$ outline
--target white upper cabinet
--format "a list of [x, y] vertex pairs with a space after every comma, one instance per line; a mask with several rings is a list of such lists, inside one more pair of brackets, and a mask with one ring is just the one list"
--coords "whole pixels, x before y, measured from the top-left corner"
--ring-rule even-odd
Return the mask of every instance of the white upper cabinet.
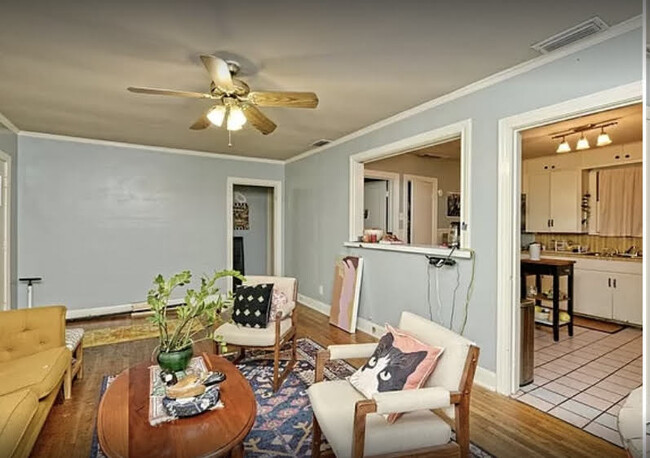
[[526, 218], [526, 228], [527, 232], [546, 232], [550, 231], [550, 172], [539, 172], [537, 173], [532, 173], [528, 175], [527, 185], [528, 189], [526, 208], [527, 213]]
[[586, 169], [613, 166], [634, 162], [638, 162], [642, 160], [642, 142], [620, 145], [616, 145], [597, 148], [591, 148], [575, 154], [581, 156], [581, 168]]
[[641, 142], [603, 147], [593, 147], [586, 150], [561, 154], [554, 153], [546, 156], [523, 160], [522, 192], [526, 193], [526, 232], [582, 233], [589, 229], [592, 233], [596, 228], [595, 216], [595, 192], [590, 192], [591, 220], [588, 227], [582, 224], [582, 199], [584, 190], [595, 188], [595, 183], [589, 183], [585, 181], [583, 190], [583, 171], [591, 169], [634, 163], [642, 161], [643, 150]]
[[550, 206], [551, 232], [564, 233], [578, 233], [582, 231], [581, 218], [581, 180], [582, 172], [579, 170], [557, 170], [550, 173]]
[[526, 231], [533, 232], [577, 233], [582, 231], [581, 218], [581, 170], [565, 170], [561, 169], [528, 174], [527, 182]]

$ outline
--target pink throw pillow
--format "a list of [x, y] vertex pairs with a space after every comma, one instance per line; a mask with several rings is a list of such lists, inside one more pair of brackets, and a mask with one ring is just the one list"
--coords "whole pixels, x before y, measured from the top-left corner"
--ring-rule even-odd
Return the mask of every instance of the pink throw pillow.
[[[349, 380], [351, 384], [365, 396], [370, 399], [376, 393], [380, 392], [416, 389], [422, 387], [426, 382], [435, 368], [438, 360], [444, 351], [443, 347], [432, 347], [403, 331], [397, 330], [386, 324], [387, 333], [382, 336], [374, 353], [363, 366], [350, 376]], [[392, 423], [400, 417], [401, 413], [393, 413], [387, 416], [388, 423]]]
[[283, 311], [283, 307], [289, 304], [289, 300], [284, 292], [279, 291], [274, 287], [272, 291], [271, 305], [271, 309], [269, 321], [275, 321], [275, 316], [278, 311]]

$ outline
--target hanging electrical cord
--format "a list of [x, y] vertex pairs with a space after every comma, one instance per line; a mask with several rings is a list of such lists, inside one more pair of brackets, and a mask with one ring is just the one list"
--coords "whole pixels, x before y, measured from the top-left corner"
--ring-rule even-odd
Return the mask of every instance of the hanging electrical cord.
[[449, 329], [453, 329], [455, 311], [456, 307], [456, 295], [460, 285], [460, 271], [458, 263], [456, 265], [456, 283], [452, 296], [452, 307], [450, 321]]
[[441, 314], [442, 308], [442, 303], [440, 295], [439, 278], [439, 274], [440, 268], [436, 268], [435, 273], [435, 277], [436, 295], [438, 307], [437, 312], [437, 322], [441, 324], [443, 323]]
[[470, 278], [470, 282], [468, 286], [464, 308], [464, 316], [460, 332], [463, 336], [468, 317], [468, 313], [469, 303], [471, 299], [473, 292], [474, 287], [475, 271], [475, 267], [476, 255], [474, 251], [470, 249], [472, 260], [472, 266]]
[[427, 261], [427, 302], [429, 311], [429, 315], [430, 321], [433, 321], [433, 312], [431, 302], [431, 279], [430, 270], [431, 266]]

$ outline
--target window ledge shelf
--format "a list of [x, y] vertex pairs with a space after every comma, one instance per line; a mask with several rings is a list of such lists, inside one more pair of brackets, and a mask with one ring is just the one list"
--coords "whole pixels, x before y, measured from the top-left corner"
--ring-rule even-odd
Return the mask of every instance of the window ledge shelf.
[[[345, 242], [343, 246], [350, 248], [358, 248], [397, 252], [416, 254], [420, 254], [445, 257], [449, 255], [451, 249], [446, 247], [437, 247], [421, 245], [389, 244], [355, 242]], [[470, 259], [472, 255], [471, 250], [463, 249], [457, 249], [453, 251], [451, 258]]]

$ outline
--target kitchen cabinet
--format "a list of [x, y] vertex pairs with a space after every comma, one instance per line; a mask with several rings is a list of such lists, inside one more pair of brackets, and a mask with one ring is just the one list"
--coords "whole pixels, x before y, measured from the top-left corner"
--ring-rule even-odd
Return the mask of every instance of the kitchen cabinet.
[[619, 321], [632, 323], [641, 325], [643, 320], [642, 305], [642, 294], [643, 286], [642, 275], [618, 273], [612, 276], [613, 296], [613, 319]]
[[581, 168], [588, 169], [614, 166], [643, 161], [642, 160], [643, 151], [641, 142], [636, 142], [620, 145], [615, 145], [597, 148], [593, 148], [581, 152], [582, 157]]
[[534, 173], [529, 173], [527, 181], [527, 203], [526, 232], [534, 232], [578, 233], [582, 232], [581, 213], [582, 183], [582, 172], [578, 170], [554, 170]]
[[[576, 261], [574, 268], [574, 313], [607, 320], [611, 320], [641, 326], [643, 321], [643, 302], [642, 293], [643, 289], [642, 272], [643, 266], [641, 262], [610, 259], [605, 260], [583, 256], [562, 256], [559, 252], [557, 256], [544, 253], [543, 257], [572, 260]], [[548, 291], [552, 285], [549, 277], [542, 277], [542, 284], [541, 291]], [[567, 287], [566, 281], [561, 281], [560, 290], [566, 293]], [[530, 276], [527, 280], [527, 288], [535, 284], [534, 279]], [[527, 259], [529, 254], [523, 253], [521, 259]]]
[[[576, 264], [574, 286], [575, 301], [574, 311], [580, 314], [638, 325], [642, 324], [643, 319], [642, 282], [642, 272], [636, 273], [622, 272], [621, 270], [631, 270], [627, 262], [603, 261], [605, 270], [595, 270], [583, 269], [580, 261]], [[640, 263], [634, 267], [642, 268]]]
[[611, 282], [612, 273], [577, 269], [574, 269], [574, 312], [591, 316], [612, 319], [613, 313]]

